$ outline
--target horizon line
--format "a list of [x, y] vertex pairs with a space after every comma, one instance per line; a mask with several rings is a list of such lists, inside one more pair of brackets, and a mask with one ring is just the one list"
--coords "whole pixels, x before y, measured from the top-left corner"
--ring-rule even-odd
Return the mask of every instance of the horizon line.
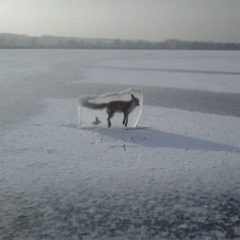
[[38, 35], [34, 35], [22, 33], [1, 32], [0, 32], [0, 35], [9, 35], [22, 36], [36, 38], [46, 37], [65, 38], [82, 39], [101, 40], [110, 40], [114, 41], [115, 40], [135, 42], [139, 41], [153, 43], [163, 42], [170, 41], [190, 42], [195, 42], [212, 43], [216, 43], [225, 44], [229, 43], [233, 44], [240, 44], [240, 40], [239, 42], [230, 41], [232, 42], [227, 41], [221, 42], [223, 41], [204, 40], [186, 40], [175, 38], [168, 38], [164, 40], [158, 40], [160, 41], [155, 40], [137, 39], [131, 39], [121, 38], [115, 37], [117, 38], [103, 37], [87, 37], [73, 36], [67, 35], [69, 36], [57, 35], [44, 34]]

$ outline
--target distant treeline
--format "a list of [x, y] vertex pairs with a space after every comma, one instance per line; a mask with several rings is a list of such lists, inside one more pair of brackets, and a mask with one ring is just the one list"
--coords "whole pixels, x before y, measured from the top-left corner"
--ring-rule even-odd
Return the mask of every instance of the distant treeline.
[[240, 50], [240, 43], [220, 43], [212, 42], [190, 41], [185, 41], [174, 39], [167, 40], [159, 42], [155, 42], [138, 40], [139, 41], [117, 39], [113, 40], [109, 39], [92, 39], [71, 37], [67, 37], [45, 36], [35, 37], [23, 35], [0, 33], [0, 49], [151, 49], [156, 49], [160, 50], [163, 49], [182, 50], [186, 49], [187, 50]]

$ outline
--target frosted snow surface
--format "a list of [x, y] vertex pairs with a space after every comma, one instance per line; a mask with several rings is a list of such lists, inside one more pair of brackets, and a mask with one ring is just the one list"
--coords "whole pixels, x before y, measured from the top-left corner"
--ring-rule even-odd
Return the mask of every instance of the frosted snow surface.
[[[0, 51], [2, 65], [1, 86], [8, 91], [6, 95], [1, 95], [0, 114], [3, 120], [0, 142], [0, 240], [6, 240], [95, 239], [99, 240], [118, 239], [166, 239], [240, 239], [240, 119], [237, 114], [213, 114], [204, 112], [162, 107], [157, 100], [164, 87], [185, 89], [193, 93], [188, 102], [189, 106], [196, 101], [193, 90], [205, 90], [201, 94], [211, 89], [213, 97], [218, 92], [227, 94], [235, 103], [239, 98], [240, 88], [238, 67], [239, 59], [239, 52], [137, 51], [24, 51], [18, 52]], [[78, 128], [77, 97], [85, 95], [100, 95], [116, 88], [115, 92], [134, 86], [140, 90], [144, 79], [144, 105], [137, 129], [113, 128]], [[17, 74], [17, 80], [6, 85], [2, 76], [8, 79], [9, 68], [12, 68], [11, 75]], [[156, 71], [149, 71], [150, 68], [172, 69], [168, 72]], [[9, 66], [13, 55], [17, 56], [14, 60], [17, 64]], [[31, 68], [35, 62], [39, 64], [35, 73]], [[173, 95], [171, 101], [182, 100]], [[213, 103], [209, 99], [205, 107]], [[232, 108], [235, 113], [240, 108]], [[119, 79], [125, 80], [124, 85]]]
[[238, 93], [240, 92], [240, 82], [239, 84], [240, 73], [239, 52], [211, 51], [196, 52], [196, 51], [163, 51], [159, 54], [154, 56], [149, 53], [147, 54], [143, 54], [143, 57], [126, 59], [117, 58], [113, 60], [103, 61], [98, 63], [87, 72], [87, 81], [98, 83], [110, 83], [127, 84], [131, 81], [138, 85], [145, 86], [151, 86], [172, 88], [206, 90], [208, 91]]

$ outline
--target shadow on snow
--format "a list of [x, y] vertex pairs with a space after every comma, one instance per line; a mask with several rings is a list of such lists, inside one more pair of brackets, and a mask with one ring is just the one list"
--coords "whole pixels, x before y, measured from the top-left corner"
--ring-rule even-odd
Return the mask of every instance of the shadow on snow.
[[128, 129], [120, 128], [112, 128], [108, 129], [104, 128], [82, 128], [82, 130], [97, 132], [109, 138], [109, 137], [117, 140], [121, 139], [129, 144], [134, 145], [138, 145], [146, 147], [161, 147], [181, 149], [190, 150], [217, 151], [223, 151], [236, 153], [240, 153], [240, 148], [219, 143], [211, 141], [200, 139], [193, 137], [168, 132], [160, 131], [156, 129], [146, 128], [132, 128]]

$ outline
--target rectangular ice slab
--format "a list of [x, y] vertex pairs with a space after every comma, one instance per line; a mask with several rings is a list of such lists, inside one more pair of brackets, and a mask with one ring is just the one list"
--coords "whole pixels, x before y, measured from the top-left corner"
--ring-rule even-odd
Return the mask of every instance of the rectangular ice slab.
[[[136, 127], [138, 123], [142, 111], [143, 101], [143, 92], [138, 89], [132, 88], [121, 92], [106, 93], [106, 94], [98, 96], [83, 96], [78, 99], [78, 125], [80, 128], [99, 127], [109, 127], [109, 119], [111, 123], [111, 127], [123, 127], [127, 120], [127, 127]], [[126, 120], [126, 113], [125, 109], [127, 109], [127, 113], [130, 112]], [[107, 107], [110, 102], [111, 110]], [[114, 108], [115, 106], [120, 108]], [[113, 112], [110, 111], [113, 109]]]

